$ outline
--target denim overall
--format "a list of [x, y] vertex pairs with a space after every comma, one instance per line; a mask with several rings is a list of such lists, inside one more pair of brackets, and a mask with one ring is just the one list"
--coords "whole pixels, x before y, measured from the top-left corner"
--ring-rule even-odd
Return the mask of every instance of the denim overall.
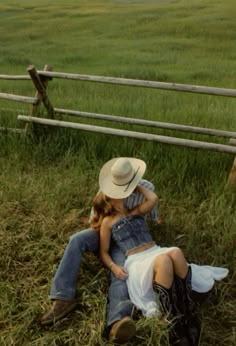
[[115, 223], [112, 228], [112, 239], [125, 255], [127, 255], [127, 252], [140, 246], [148, 243], [153, 242], [153, 240], [149, 231], [147, 224], [142, 216], [138, 215], [134, 215], [122, 218]]

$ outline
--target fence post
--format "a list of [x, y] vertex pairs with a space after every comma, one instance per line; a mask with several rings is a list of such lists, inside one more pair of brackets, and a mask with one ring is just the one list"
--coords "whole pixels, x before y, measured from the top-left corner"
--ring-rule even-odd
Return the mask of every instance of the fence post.
[[[34, 116], [38, 115], [38, 113], [42, 100], [38, 90], [37, 90], [35, 94], [35, 98], [37, 99], [37, 103], [33, 105], [30, 112], [30, 116]], [[53, 79], [51, 78], [53, 77], [40, 76], [40, 79], [45, 89], [47, 89], [48, 81]], [[34, 132], [35, 132], [37, 125], [36, 125], [32, 123], [27, 123], [25, 127], [25, 132], [29, 131], [29, 125], [33, 133]], [[50, 65], [45, 65], [43, 71], [52, 71], [52, 67], [48, 66]]]
[[[32, 106], [32, 108], [30, 114], [32, 116], [36, 115], [38, 111], [40, 105], [42, 101], [41, 97], [40, 96], [39, 92], [37, 89], [35, 96], [37, 99], [38, 100], [36, 104]], [[52, 80], [52, 77], [50, 77], [40, 76], [40, 79], [46, 91], [47, 87], [47, 85], [49, 80]], [[52, 71], [52, 69], [49, 65], [45, 65], [44, 67], [44, 71]]]
[[[42, 101], [47, 110], [48, 114], [50, 118], [54, 118], [54, 110], [52, 105], [48, 97], [46, 90], [47, 83], [46, 82], [51, 78], [44, 79], [44, 82], [41, 78], [33, 65], [30, 65], [27, 69], [28, 72], [34, 84], [37, 91], [37, 96], [39, 100], [39, 102], [37, 105], [38, 107], [40, 102], [41, 103]], [[47, 65], [44, 67], [49, 68]], [[37, 107], [36, 110], [38, 109]]]
[[[231, 170], [229, 174], [228, 180], [226, 184], [226, 188], [235, 186], [236, 188], [236, 158], [235, 156], [234, 160]], [[229, 144], [234, 145], [236, 146], [236, 140], [232, 138], [231, 138], [229, 142]]]

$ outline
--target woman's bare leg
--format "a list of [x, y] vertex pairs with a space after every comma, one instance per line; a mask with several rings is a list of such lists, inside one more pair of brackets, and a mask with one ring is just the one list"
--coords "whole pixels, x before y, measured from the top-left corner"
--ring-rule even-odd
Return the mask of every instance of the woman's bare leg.
[[171, 257], [167, 253], [159, 255], [155, 258], [154, 265], [154, 282], [159, 284], [168, 289], [171, 287], [174, 279], [174, 272], [173, 263]]
[[183, 253], [181, 249], [177, 247], [175, 248], [174, 248], [167, 252], [172, 261], [174, 270], [174, 274], [175, 274], [182, 279], [183, 279], [187, 276], [188, 270], [188, 265], [185, 258]]

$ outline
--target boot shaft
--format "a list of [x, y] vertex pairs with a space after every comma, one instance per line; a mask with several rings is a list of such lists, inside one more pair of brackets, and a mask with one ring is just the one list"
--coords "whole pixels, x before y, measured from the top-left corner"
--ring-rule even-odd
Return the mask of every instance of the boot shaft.
[[153, 286], [153, 290], [158, 294], [160, 306], [162, 313], [167, 317], [169, 317], [172, 313], [172, 287], [168, 289], [161, 285], [157, 283], [154, 283]]
[[181, 278], [176, 275], [175, 276], [174, 280], [176, 295], [176, 302], [177, 308], [181, 314], [185, 315], [187, 317], [193, 314], [195, 310], [195, 304], [192, 297], [192, 286], [191, 279], [192, 277], [191, 266], [189, 266], [187, 274], [185, 278]]

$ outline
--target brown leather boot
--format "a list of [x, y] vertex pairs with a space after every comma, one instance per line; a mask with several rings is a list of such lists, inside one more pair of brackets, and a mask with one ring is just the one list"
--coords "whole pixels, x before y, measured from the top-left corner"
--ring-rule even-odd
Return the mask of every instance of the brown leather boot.
[[68, 301], [58, 300], [54, 300], [50, 310], [44, 314], [40, 320], [40, 324], [43, 325], [47, 325], [52, 324], [56, 322], [64, 317], [76, 307], [77, 303], [76, 301]]
[[134, 322], [131, 318], [127, 316], [113, 324], [109, 335], [109, 341], [116, 344], [123, 344], [127, 342], [133, 337], [135, 336], [136, 332], [136, 327]]

